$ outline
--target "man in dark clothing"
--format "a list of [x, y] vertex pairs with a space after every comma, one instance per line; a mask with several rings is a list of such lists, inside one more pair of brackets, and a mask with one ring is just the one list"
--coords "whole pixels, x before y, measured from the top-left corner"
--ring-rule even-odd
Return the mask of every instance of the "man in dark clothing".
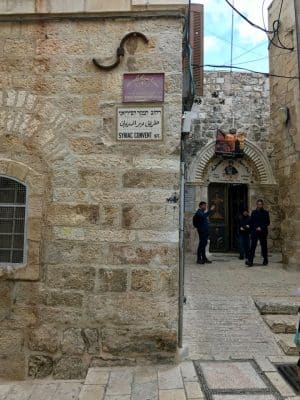
[[239, 259], [243, 260], [245, 257], [248, 261], [249, 256], [250, 242], [250, 217], [248, 212], [249, 211], [245, 209], [242, 214], [242, 215], [239, 216], [239, 244], [240, 254]]
[[260, 241], [262, 254], [263, 258], [263, 265], [268, 265], [268, 251], [267, 244], [268, 226], [270, 225], [270, 221], [269, 212], [263, 208], [264, 204], [263, 199], [258, 199], [256, 204], [257, 206], [256, 210], [252, 211], [250, 221], [251, 243], [250, 252], [248, 261], [246, 261], [246, 265], [250, 267], [253, 266], [253, 261], [258, 240]]
[[199, 208], [195, 214], [193, 218], [193, 224], [197, 229], [199, 237], [199, 243], [197, 251], [197, 263], [199, 264], [212, 263], [207, 258], [205, 253], [205, 249], [207, 245], [209, 233], [209, 224], [208, 217], [214, 212], [215, 206], [211, 206], [210, 210], [206, 211], [207, 202], [201, 201], [199, 204]]

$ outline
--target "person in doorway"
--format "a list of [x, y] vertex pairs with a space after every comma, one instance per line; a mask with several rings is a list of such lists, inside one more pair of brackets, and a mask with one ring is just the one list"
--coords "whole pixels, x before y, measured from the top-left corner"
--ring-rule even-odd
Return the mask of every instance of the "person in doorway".
[[253, 261], [258, 240], [260, 241], [261, 248], [263, 259], [263, 265], [268, 265], [268, 249], [267, 245], [268, 227], [270, 225], [270, 221], [269, 212], [264, 209], [264, 203], [262, 199], [258, 199], [256, 203], [257, 209], [252, 211], [250, 221], [251, 243], [249, 257], [247, 261], [246, 260], [246, 265], [249, 267], [253, 266]]
[[239, 217], [239, 250], [240, 252], [239, 259], [243, 260], [245, 258], [247, 261], [249, 257], [250, 243], [250, 217], [249, 213], [247, 209], [244, 209], [242, 213]]
[[207, 207], [207, 203], [202, 200], [199, 204], [199, 208], [195, 214], [193, 218], [193, 224], [197, 229], [199, 237], [199, 242], [197, 252], [197, 263], [200, 264], [211, 263], [211, 261], [207, 259], [205, 251], [208, 242], [209, 232], [209, 222], [208, 218], [214, 211], [216, 205], [212, 205], [208, 211], [206, 211]]

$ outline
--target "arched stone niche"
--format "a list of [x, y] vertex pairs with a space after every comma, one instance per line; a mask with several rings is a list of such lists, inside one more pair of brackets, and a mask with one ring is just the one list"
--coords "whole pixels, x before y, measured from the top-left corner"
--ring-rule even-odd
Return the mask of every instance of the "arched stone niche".
[[[265, 198], [269, 204], [268, 198], [272, 199], [277, 192], [277, 185], [275, 180], [270, 162], [262, 150], [254, 143], [246, 139], [243, 158], [231, 160], [220, 157], [215, 155], [215, 140], [211, 141], [204, 146], [196, 155], [190, 165], [187, 172], [186, 191], [186, 197], [189, 201], [186, 205], [186, 250], [195, 252], [197, 246], [198, 238], [196, 230], [191, 226], [192, 215], [198, 207], [198, 201], [208, 201], [208, 187], [211, 182], [228, 183], [240, 183], [247, 184], [248, 188], [248, 200], [249, 208], [254, 208], [256, 199], [260, 197]], [[278, 218], [273, 214], [273, 222]]]

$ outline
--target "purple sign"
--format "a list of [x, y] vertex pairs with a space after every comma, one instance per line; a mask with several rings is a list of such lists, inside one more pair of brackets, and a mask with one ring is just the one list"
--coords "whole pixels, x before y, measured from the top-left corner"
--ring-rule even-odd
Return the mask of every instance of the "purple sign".
[[164, 102], [164, 73], [132, 73], [130, 74], [123, 74], [123, 102]]

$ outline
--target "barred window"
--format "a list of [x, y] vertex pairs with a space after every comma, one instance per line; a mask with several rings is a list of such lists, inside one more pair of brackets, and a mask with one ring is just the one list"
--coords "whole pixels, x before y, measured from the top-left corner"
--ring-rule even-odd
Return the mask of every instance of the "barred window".
[[26, 186], [15, 180], [7, 177], [0, 176], [0, 263], [20, 264], [24, 263], [25, 253], [25, 233], [26, 211]]

